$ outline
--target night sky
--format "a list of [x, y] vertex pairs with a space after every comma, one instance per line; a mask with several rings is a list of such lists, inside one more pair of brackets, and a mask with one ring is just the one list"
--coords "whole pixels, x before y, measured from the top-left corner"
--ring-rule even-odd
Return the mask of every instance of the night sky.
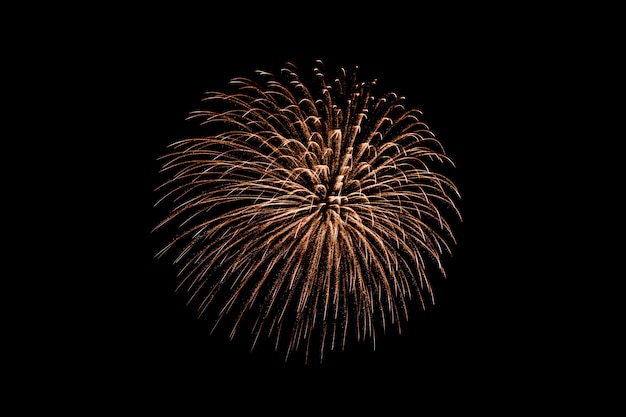
[[[242, 16], [232, 12], [225, 15], [189, 10], [178, 19], [161, 9], [156, 18], [134, 15], [109, 28], [122, 36], [110, 45], [101, 40], [107, 54], [91, 63], [104, 69], [95, 81], [103, 84], [101, 93], [110, 101], [96, 119], [106, 134], [99, 153], [108, 156], [107, 199], [99, 203], [107, 208], [99, 227], [108, 240], [103, 239], [102, 259], [89, 271], [103, 273], [93, 291], [100, 307], [90, 309], [89, 339], [98, 349], [78, 374], [109, 382], [107, 392], [94, 393], [95, 401], [112, 407], [124, 398], [139, 408], [197, 407], [203, 415], [291, 408], [294, 412], [364, 411], [376, 406], [394, 416], [393, 408], [409, 407], [409, 414], [420, 414], [421, 406], [444, 410], [464, 405], [479, 410], [531, 409], [543, 398], [554, 398], [553, 386], [574, 373], [562, 355], [565, 344], [560, 337], [574, 326], [563, 322], [563, 311], [553, 306], [553, 296], [563, 284], [545, 281], [559, 269], [551, 263], [541, 264], [537, 260], [554, 259], [552, 234], [535, 222], [560, 212], [549, 204], [555, 180], [545, 180], [546, 161], [537, 154], [556, 145], [536, 127], [550, 117], [538, 96], [537, 80], [557, 80], [557, 71], [541, 64], [551, 54], [537, 51], [537, 41], [529, 42], [522, 24], [478, 18], [459, 26], [440, 14], [437, 19], [427, 14], [407, 16], [405, 10], [318, 11], [310, 16], [279, 17], [259, 8]], [[464, 221], [454, 226], [458, 242], [451, 257], [444, 259], [448, 277], [432, 276], [437, 304], [423, 312], [416, 301], [400, 336], [394, 330], [378, 335], [375, 349], [368, 343], [349, 343], [345, 351], [326, 352], [323, 362], [304, 363], [297, 353], [285, 363], [283, 351], [275, 352], [265, 344], [250, 352], [250, 338], [242, 331], [231, 342], [225, 328], [209, 336], [210, 318], [198, 319], [196, 311], [185, 306], [185, 295], [176, 292], [176, 270], [166, 261], [153, 258], [168, 237], [151, 231], [166, 210], [153, 207], [159, 195], [154, 190], [161, 180], [157, 158], [169, 143], [198, 131], [195, 124], [183, 119], [199, 106], [205, 90], [224, 90], [230, 77], [251, 76], [257, 68], [277, 72], [287, 60], [296, 63], [302, 74], [309, 74], [318, 58], [330, 69], [359, 65], [362, 79], [378, 79], [377, 92], [393, 91], [406, 97], [409, 105], [423, 111], [424, 119], [458, 167], [450, 173], [461, 193], [460, 208]], [[535, 29], [548, 31], [549, 24], [537, 18]]]

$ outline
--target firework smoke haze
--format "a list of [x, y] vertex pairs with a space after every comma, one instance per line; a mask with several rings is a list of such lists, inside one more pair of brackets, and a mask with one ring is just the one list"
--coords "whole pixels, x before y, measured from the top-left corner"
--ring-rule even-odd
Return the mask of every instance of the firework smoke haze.
[[454, 183], [437, 168], [454, 165], [418, 110], [406, 108], [404, 98], [393, 93], [375, 96], [376, 81], [358, 81], [358, 66], [351, 71], [340, 68], [336, 77], [330, 78], [319, 60], [308, 83], [293, 64], [287, 62], [278, 74], [258, 70], [253, 77], [231, 79], [232, 92], [208, 92], [203, 99], [206, 109], [191, 112], [189, 117], [206, 130], [207, 136], [183, 139], [171, 144], [162, 159], [162, 174], [167, 178], [156, 190], [161, 193], [157, 204], [170, 204], [171, 210], [155, 230], [173, 223], [176, 235], [156, 256], [173, 252], [172, 261], [180, 271], [178, 291], [184, 290], [203, 316], [216, 303], [215, 326], [229, 319], [231, 338], [239, 328], [250, 327], [253, 349], [261, 335], [270, 339], [274, 349], [285, 348], [285, 361], [295, 350], [318, 351], [321, 360], [327, 350], [344, 349], [349, 338], [374, 341], [378, 332], [394, 326], [399, 332], [415, 299], [424, 309], [435, 302], [429, 274], [445, 275], [443, 257], [456, 242], [448, 216], [462, 219], [456, 203], [461, 197]]

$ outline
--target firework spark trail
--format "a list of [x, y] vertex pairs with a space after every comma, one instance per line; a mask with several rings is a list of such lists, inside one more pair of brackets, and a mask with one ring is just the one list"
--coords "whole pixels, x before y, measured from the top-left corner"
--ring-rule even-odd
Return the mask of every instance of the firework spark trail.
[[408, 319], [409, 301], [417, 294], [423, 309], [435, 299], [427, 273], [432, 262], [445, 277], [441, 256], [451, 253], [451, 244], [456, 244], [451, 225], [444, 214], [450, 211], [460, 220], [461, 216], [455, 202], [461, 196], [452, 181], [431, 167], [453, 164], [417, 110], [405, 108], [404, 98], [393, 93], [377, 98], [372, 94], [377, 82], [358, 82], [356, 68], [350, 75], [342, 68], [339, 76], [329, 83], [320, 62], [314, 70], [316, 89], [307, 87], [294, 65], [287, 62], [279, 75], [257, 70], [257, 79], [235, 78], [230, 81], [236, 93], [208, 92], [204, 100], [211, 109], [191, 112], [188, 119], [199, 119], [201, 125], [214, 128], [215, 134], [181, 140], [170, 145], [170, 150], [163, 158], [162, 172], [170, 175], [157, 190], [164, 194], [157, 204], [172, 203], [172, 210], [154, 230], [174, 222], [178, 228], [177, 236], [157, 254], [157, 258], [174, 249], [178, 251], [173, 262], [180, 267], [180, 288], [189, 292], [189, 302], [197, 302], [201, 316], [220, 297], [225, 297], [215, 321], [215, 327], [229, 314], [234, 314], [231, 338], [247, 316], [253, 316], [254, 347], [261, 334], [274, 338], [276, 350], [284, 337], [287, 341], [285, 360], [304, 343], [307, 359], [313, 342], [318, 340], [320, 360], [327, 349], [344, 348], [351, 333], [359, 340], [375, 339], [378, 326], [384, 331], [390, 323], [400, 331], [401, 323]]

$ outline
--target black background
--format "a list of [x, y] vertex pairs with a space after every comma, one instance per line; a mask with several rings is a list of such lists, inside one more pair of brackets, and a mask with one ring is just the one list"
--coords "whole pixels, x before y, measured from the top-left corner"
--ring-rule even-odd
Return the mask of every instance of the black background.
[[[74, 304], [64, 312], [69, 345], [53, 356], [54, 367], [73, 381], [72, 387], [94, 409], [166, 410], [169, 415], [185, 415], [184, 408], [208, 415], [254, 411], [292, 414], [358, 412], [376, 409], [391, 415], [400, 408], [417, 414], [426, 409], [469, 409], [509, 414], [509, 410], [532, 410], [547, 401], [555, 408], [572, 401], [571, 390], [589, 382], [581, 376], [599, 368], [595, 354], [588, 358], [579, 344], [601, 333], [586, 322], [580, 299], [572, 296], [571, 260], [577, 253], [563, 248], [564, 209], [560, 199], [572, 189], [564, 185], [565, 169], [558, 162], [572, 140], [563, 128], [569, 116], [561, 103], [572, 102], [585, 86], [570, 90], [571, 64], [592, 61], [596, 51], [578, 49], [586, 36], [575, 29], [565, 35], [557, 17], [538, 10], [498, 11], [470, 7], [436, 11], [388, 4], [346, 7], [317, 4], [281, 7], [233, 5], [182, 10], [168, 8], [110, 13], [96, 24], [87, 20], [63, 39], [77, 45], [81, 33], [89, 33], [88, 47], [76, 48], [78, 90], [73, 98], [78, 121], [85, 136], [73, 150], [80, 153], [80, 199], [68, 209], [79, 219], [79, 236], [71, 243], [81, 284], [67, 287]], [[447, 263], [448, 278], [435, 281], [437, 305], [422, 312], [416, 303], [402, 333], [379, 334], [375, 350], [366, 343], [326, 354], [323, 362], [304, 363], [298, 354], [285, 362], [283, 353], [262, 346], [250, 352], [250, 341], [242, 332], [231, 342], [225, 330], [209, 336], [209, 321], [185, 306], [184, 294], [175, 293], [175, 269], [153, 256], [167, 238], [151, 231], [165, 211], [153, 206], [159, 196], [154, 190], [160, 182], [158, 157], [169, 143], [198, 131], [185, 117], [199, 106], [205, 90], [224, 90], [230, 77], [253, 75], [254, 70], [278, 71], [287, 60], [297, 64], [302, 74], [309, 73], [318, 58], [330, 69], [359, 65], [362, 78], [378, 78], [377, 91], [402, 94], [410, 105], [422, 110], [426, 121], [457, 165], [451, 176], [460, 188], [463, 220], [456, 228], [458, 243]], [[75, 182], [76, 170], [66, 176]]]

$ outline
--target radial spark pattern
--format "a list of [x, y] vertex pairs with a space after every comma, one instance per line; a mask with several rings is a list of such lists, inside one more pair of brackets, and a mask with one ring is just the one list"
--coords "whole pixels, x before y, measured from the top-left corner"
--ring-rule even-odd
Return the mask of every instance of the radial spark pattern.
[[232, 93], [208, 92], [203, 100], [207, 109], [191, 112], [189, 119], [197, 120], [208, 135], [174, 142], [162, 159], [166, 179], [158, 190], [173, 210], [154, 230], [175, 223], [177, 235], [156, 256], [175, 251], [172, 262], [180, 268], [180, 285], [202, 314], [217, 303], [215, 326], [231, 317], [231, 338], [239, 327], [248, 326], [252, 334], [252, 349], [262, 335], [268, 337], [278, 350], [283, 343], [288, 360], [290, 352], [303, 348], [307, 356], [313, 348], [322, 356], [328, 349], [344, 349], [349, 338], [374, 341], [377, 333], [392, 325], [399, 330], [408, 317], [411, 301], [417, 299], [423, 309], [434, 302], [430, 268], [445, 277], [442, 256], [450, 253], [455, 240], [447, 215], [462, 219], [455, 202], [461, 197], [454, 183], [437, 168], [454, 165], [417, 110], [406, 108], [404, 98], [392, 93], [377, 97], [373, 94], [377, 81], [360, 82], [355, 68], [350, 72], [340, 69], [337, 77], [329, 81], [320, 61], [307, 84], [292, 64], [286, 63], [278, 75], [259, 70], [252, 78], [232, 78]]

